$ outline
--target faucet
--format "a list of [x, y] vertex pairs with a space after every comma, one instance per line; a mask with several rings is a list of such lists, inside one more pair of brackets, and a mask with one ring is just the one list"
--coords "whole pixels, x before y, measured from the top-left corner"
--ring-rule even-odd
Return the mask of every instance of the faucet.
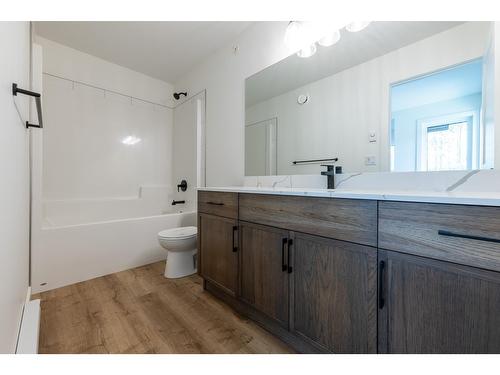
[[332, 164], [330, 165], [322, 165], [320, 166], [327, 167], [327, 170], [321, 172], [321, 175], [326, 176], [327, 176], [327, 188], [330, 189], [334, 189], [335, 187], [335, 172], [334, 165]]
[[178, 200], [180, 201], [173, 200], [172, 203], [172, 205], [183, 204], [185, 204], [185, 200]]

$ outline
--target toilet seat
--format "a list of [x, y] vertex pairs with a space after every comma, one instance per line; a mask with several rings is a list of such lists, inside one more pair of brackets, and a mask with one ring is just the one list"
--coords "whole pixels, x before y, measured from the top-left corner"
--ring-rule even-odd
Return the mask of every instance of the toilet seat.
[[161, 231], [158, 233], [158, 237], [162, 239], [186, 239], [196, 237], [197, 233], [197, 227], [191, 226], [186, 226], [188, 227], [183, 227], [168, 229]]

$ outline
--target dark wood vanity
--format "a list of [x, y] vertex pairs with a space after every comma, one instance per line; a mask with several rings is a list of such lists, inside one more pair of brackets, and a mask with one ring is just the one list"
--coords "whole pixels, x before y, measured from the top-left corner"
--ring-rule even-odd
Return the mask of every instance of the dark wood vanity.
[[370, 353], [500, 353], [500, 207], [398, 202], [355, 199], [342, 199], [226, 192], [198, 191], [199, 269], [206, 289], [284, 340], [300, 352]]

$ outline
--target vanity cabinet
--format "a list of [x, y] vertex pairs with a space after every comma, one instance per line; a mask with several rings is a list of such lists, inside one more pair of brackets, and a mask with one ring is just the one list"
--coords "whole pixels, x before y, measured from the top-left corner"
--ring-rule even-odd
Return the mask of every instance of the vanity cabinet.
[[494, 207], [405, 202], [379, 202], [379, 338], [379, 351], [391, 353], [500, 353], [500, 273], [491, 271], [500, 271], [500, 207]]
[[238, 288], [238, 194], [234, 193], [216, 192], [198, 192], [198, 238], [199, 264], [198, 271], [203, 278], [211, 282], [225, 292], [232, 296], [236, 296]]
[[198, 248], [201, 249], [200, 254], [200, 273], [203, 278], [213, 283], [231, 295], [236, 297], [238, 282], [238, 258], [237, 235], [238, 226], [236, 220], [207, 214], [198, 214], [199, 239]]
[[292, 280], [291, 331], [329, 352], [340, 353], [377, 353], [377, 250], [371, 247], [294, 232], [292, 236]]
[[476, 268], [389, 251], [379, 251], [380, 282], [379, 319], [379, 352], [384, 353], [500, 353], [500, 274]]
[[240, 294], [239, 298], [278, 323], [285, 328], [288, 328], [289, 320], [289, 270], [288, 266], [289, 260], [289, 240], [288, 231], [240, 221]]
[[220, 192], [199, 192], [199, 230], [200, 274], [205, 279], [204, 287], [302, 352], [375, 353], [500, 353], [500, 208], [432, 203], [399, 202]]
[[377, 348], [377, 276], [377, 252], [376, 248], [346, 241], [356, 241], [360, 243], [376, 244], [376, 202], [364, 201], [240, 194], [239, 200], [240, 260], [240, 291], [239, 298], [279, 324], [320, 352], [351, 353], [375, 353]]

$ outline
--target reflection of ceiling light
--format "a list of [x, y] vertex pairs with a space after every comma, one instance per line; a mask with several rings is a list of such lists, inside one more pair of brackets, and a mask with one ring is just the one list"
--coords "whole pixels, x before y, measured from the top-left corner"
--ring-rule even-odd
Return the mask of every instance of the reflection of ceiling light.
[[317, 49], [315, 43], [314, 43], [301, 49], [297, 54], [299, 57], [306, 58], [311, 56], [315, 54]]
[[285, 44], [290, 51], [296, 53], [300, 57], [309, 57], [315, 54], [316, 50], [316, 43], [322, 46], [328, 47], [333, 45], [339, 41], [341, 36], [340, 29], [344, 27], [351, 32], [357, 32], [367, 27], [370, 22], [363, 21], [351, 22], [345, 27], [346, 23], [320, 22], [290, 21], [287, 27], [284, 40]]
[[133, 136], [128, 136], [124, 138], [123, 138], [121, 142], [124, 144], [129, 145], [134, 145], [140, 142], [141, 140], [140, 138]]
[[321, 46], [327, 47], [333, 45], [339, 41], [341, 36], [339, 30], [333, 30], [333, 31], [326, 35], [321, 38], [318, 42]]
[[346, 30], [350, 32], [357, 32], [362, 30], [367, 27], [370, 23], [369, 21], [354, 21], [356, 22], [352, 22], [346, 26]]

